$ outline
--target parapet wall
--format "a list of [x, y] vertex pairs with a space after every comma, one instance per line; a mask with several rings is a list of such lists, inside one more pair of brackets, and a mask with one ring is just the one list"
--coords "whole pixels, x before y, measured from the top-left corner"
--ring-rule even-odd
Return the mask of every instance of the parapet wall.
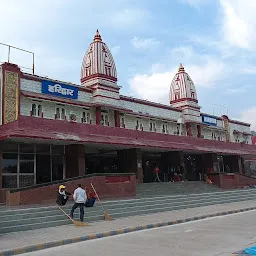
[[6, 199], [6, 204], [10, 206], [41, 204], [53, 203], [56, 201], [56, 197], [59, 185], [64, 184], [66, 187], [66, 191], [72, 193], [77, 188], [77, 184], [81, 184], [83, 188], [87, 187], [91, 188], [90, 184], [92, 183], [97, 191], [100, 198], [117, 198], [132, 197], [136, 196], [136, 176], [133, 174], [98, 174], [96, 175], [88, 175], [83, 177], [61, 181], [57, 182], [53, 184], [45, 184], [19, 189], [12, 190], [7, 192]]

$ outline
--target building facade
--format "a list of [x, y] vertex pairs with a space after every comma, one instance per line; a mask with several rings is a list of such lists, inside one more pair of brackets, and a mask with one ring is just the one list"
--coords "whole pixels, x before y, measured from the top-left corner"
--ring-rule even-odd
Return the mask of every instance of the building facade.
[[256, 150], [252, 143], [252, 136], [250, 132], [250, 124], [230, 119], [226, 116], [214, 116], [201, 112], [194, 83], [181, 64], [170, 85], [170, 105], [165, 105], [126, 96], [120, 94], [120, 87], [117, 82], [117, 72], [113, 56], [97, 31], [83, 58], [81, 70], [81, 84], [78, 85], [29, 74], [21, 71], [18, 65], [7, 63], [2, 64], [0, 68], [0, 156], [1, 161], [0, 178], [0, 185], [4, 188], [13, 188], [48, 182], [95, 172], [135, 172], [139, 183], [151, 181], [152, 167], [159, 164], [162, 170], [167, 170], [173, 166], [183, 166], [188, 180], [201, 179], [203, 173], [210, 169], [216, 172], [225, 172], [227, 165], [230, 172], [244, 172], [244, 161], [256, 155]]

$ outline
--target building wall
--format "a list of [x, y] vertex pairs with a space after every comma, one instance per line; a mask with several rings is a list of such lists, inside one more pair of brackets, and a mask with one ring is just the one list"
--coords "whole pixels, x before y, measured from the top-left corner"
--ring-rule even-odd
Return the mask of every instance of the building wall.
[[159, 107], [151, 106], [134, 102], [123, 100], [122, 99], [122, 104], [121, 102], [122, 107], [133, 110], [133, 112], [141, 114], [150, 115], [163, 118], [176, 120], [180, 118], [182, 115], [182, 113], [178, 111], [170, 110]]
[[[78, 95], [78, 101], [85, 103], [91, 103], [96, 102], [109, 105], [113, 105], [131, 110], [136, 114], [129, 113], [121, 113], [120, 118], [124, 117], [125, 127], [126, 129], [141, 130], [149, 132], [165, 133], [178, 136], [177, 131], [179, 131], [179, 135], [186, 135], [186, 126], [177, 124], [178, 119], [182, 117], [184, 118], [182, 112], [169, 109], [160, 105], [159, 106], [152, 106], [152, 104], [145, 103], [145, 104], [134, 101], [128, 97], [122, 96], [121, 99], [119, 94], [115, 92], [113, 87], [113, 91], [102, 90], [102, 89], [95, 90], [91, 93], [83, 90], [79, 90]], [[32, 104], [40, 105], [42, 106], [43, 118], [51, 119], [55, 119], [56, 108], [64, 108], [66, 112], [66, 120], [70, 120], [70, 115], [75, 114], [77, 118], [76, 122], [82, 122], [83, 112], [90, 112], [90, 118], [89, 123], [96, 124], [96, 111], [95, 107], [88, 108], [67, 104], [61, 104], [50, 101], [30, 99], [23, 96], [21, 98], [21, 115], [30, 116], [32, 109]], [[201, 132], [204, 139], [226, 141], [226, 137], [225, 130], [215, 129], [210, 125], [201, 124]], [[21, 90], [37, 93], [41, 93], [41, 82], [27, 79], [21, 78]], [[250, 127], [239, 124], [230, 123], [231, 142], [238, 142], [233, 134], [234, 130], [250, 133]], [[102, 115], [107, 115], [109, 126], [115, 126], [114, 110], [102, 107]], [[197, 137], [197, 123], [191, 123], [192, 137]], [[251, 140], [249, 136], [245, 137], [239, 134], [239, 142], [246, 139], [250, 145], [251, 144]], [[217, 118], [217, 128], [224, 128], [223, 121]], [[150, 123], [154, 123], [155, 130], [150, 129]], [[202, 121], [202, 117], [195, 117], [196, 121]], [[188, 112], [184, 109], [183, 113], [188, 115]], [[194, 111], [194, 115], [198, 115], [198, 111]], [[93, 97], [97, 95], [101, 97]], [[139, 124], [137, 128], [137, 120]], [[193, 112], [189, 111], [190, 115]], [[208, 115], [204, 113], [203, 115]]]
[[[229, 124], [230, 134], [230, 138], [231, 142], [239, 142], [237, 143], [245, 142], [247, 144], [252, 144], [252, 136], [244, 135], [241, 133], [250, 133], [250, 127], [242, 125], [243, 124], [237, 124], [230, 122]], [[241, 132], [237, 134], [232, 133], [235, 131]]]
[[86, 102], [92, 102], [92, 95], [90, 93], [83, 91], [80, 90], [78, 93], [78, 101], [84, 102], [88, 103]]
[[42, 88], [41, 86], [41, 82], [32, 80], [25, 79], [21, 78], [20, 83], [20, 89], [23, 90], [37, 93], [41, 93]]

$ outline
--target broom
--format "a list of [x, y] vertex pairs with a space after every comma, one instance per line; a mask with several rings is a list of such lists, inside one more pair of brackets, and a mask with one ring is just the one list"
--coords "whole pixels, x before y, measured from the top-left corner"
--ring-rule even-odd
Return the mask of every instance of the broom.
[[95, 194], [102, 208], [104, 215], [104, 219], [110, 221], [112, 220], [112, 218], [105, 210], [101, 202], [95, 189], [92, 183], [91, 182], [91, 186], [94, 191]]
[[76, 227], [81, 227], [88, 226], [88, 223], [81, 222], [73, 220], [60, 206], [57, 207], [71, 220]]

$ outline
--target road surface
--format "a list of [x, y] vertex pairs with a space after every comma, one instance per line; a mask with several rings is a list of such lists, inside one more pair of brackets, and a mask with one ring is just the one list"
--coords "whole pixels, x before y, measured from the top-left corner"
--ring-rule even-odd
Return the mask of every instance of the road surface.
[[25, 254], [22, 256], [47, 256], [51, 255], [58, 256], [68, 256], [72, 255], [81, 256], [87, 255], [100, 256], [104, 255], [119, 256], [129, 256], [133, 255], [148, 256], [158, 256], [156, 255], [167, 256], [173, 255], [182, 256], [230, 256], [234, 252], [256, 244], [256, 211], [251, 211], [243, 213], [214, 218], [167, 227], [142, 231], [111, 237], [78, 243], [63, 246]]

